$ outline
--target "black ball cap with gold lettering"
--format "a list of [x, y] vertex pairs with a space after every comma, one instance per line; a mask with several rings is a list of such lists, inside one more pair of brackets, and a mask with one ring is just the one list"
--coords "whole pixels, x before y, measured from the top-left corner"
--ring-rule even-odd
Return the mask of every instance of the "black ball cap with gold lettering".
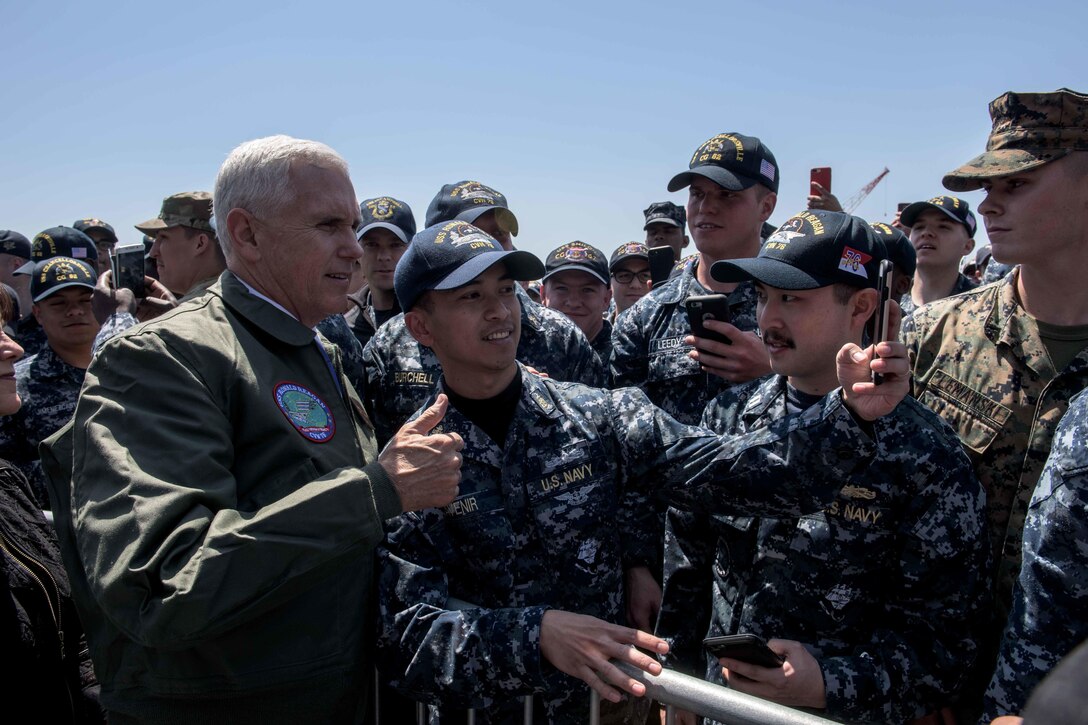
[[544, 272], [543, 264], [531, 252], [516, 250], [504, 250], [497, 240], [478, 228], [466, 222], [453, 220], [430, 226], [415, 235], [396, 267], [394, 274], [395, 293], [402, 309], [409, 312], [425, 291], [453, 289], [467, 284], [498, 262], [503, 262], [512, 280], [527, 281], [539, 278]]
[[913, 227], [920, 215], [930, 209], [935, 210], [945, 215], [954, 221], [964, 226], [969, 237], [973, 237], [977, 228], [977, 221], [968, 202], [957, 197], [946, 195], [941, 195], [925, 201], [921, 201], [910, 204], [901, 211], [900, 218], [901, 223], [908, 227]]
[[40, 261], [34, 265], [30, 287], [32, 300], [37, 303], [62, 289], [75, 286], [83, 287], [93, 290], [97, 279], [97, 274], [86, 262], [72, 258], [60, 256]]
[[778, 166], [773, 154], [758, 138], [733, 132], [717, 134], [699, 146], [691, 158], [688, 171], [679, 173], [670, 180], [667, 188], [672, 193], [690, 185], [694, 176], [704, 176], [730, 191], [741, 191], [758, 183], [777, 193], [780, 179]]
[[754, 280], [778, 289], [795, 290], [813, 289], [839, 283], [862, 287], [876, 287], [880, 261], [887, 257], [886, 250], [866, 221], [841, 212], [811, 210], [797, 214], [782, 225], [764, 244], [757, 257], [715, 262], [711, 269], [712, 278], [722, 282], [736, 282]]
[[409, 243], [416, 232], [416, 224], [412, 210], [407, 203], [387, 196], [363, 200], [360, 204], [361, 224], [357, 235], [360, 240], [366, 233], [375, 228], [384, 228], [396, 235], [405, 244]]
[[15, 274], [31, 274], [36, 262], [54, 257], [68, 257], [89, 262], [97, 260], [98, 256], [97, 248], [93, 240], [82, 232], [70, 227], [60, 226], [44, 230], [35, 236], [31, 244], [31, 250], [30, 261], [17, 269]]
[[73, 223], [73, 228], [79, 231], [86, 233], [91, 230], [97, 230], [105, 233], [107, 240], [111, 243], [115, 244], [119, 241], [114, 229], [111, 225], [97, 218], [87, 218], [78, 220]]
[[517, 237], [519, 229], [516, 217], [509, 209], [506, 197], [496, 190], [477, 181], [467, 180], [444, 185], [429, 204], [425, 219], [426, 226], [430, 227], [442, 222], [454, 220], [474, 223], [481, 215], [494, 210], [496, 220], [501, 228], [512, 235]]

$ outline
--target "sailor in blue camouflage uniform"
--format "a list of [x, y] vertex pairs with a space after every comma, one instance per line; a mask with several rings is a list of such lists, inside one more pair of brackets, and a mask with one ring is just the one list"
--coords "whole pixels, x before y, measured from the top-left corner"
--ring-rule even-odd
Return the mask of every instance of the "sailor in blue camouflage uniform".
[[[70, 227], [59, 226], [47, 229], [36, 235], [32, 241], [29, 261], [15, 271], [15, 275], [30, 275], [36, 263], [52, 257], [67, 257], [86, 262], [93, 268], [97, 268], [97, 248], [93, 240], [82, 232]], [[37, 353], [46, 343], [45, 333], [33, 315], [26, 315], [13, 325], [13, 337], [24, 350], [24, 354], [27, 358]]]
[[586, 336], [594, 350], [606, 366], [610, 358], [612, 349], [611, 333], [613, 325], [606, 317], [612, 295], [608, 263], [602, 251], [584, 242], [574, 241], [560, 246], [546, 254], [541, 291], [542, 304], [567, 316]]
[[[613, 334], [614, 351], [610, 367], [612, 386], [639, 386], [653, 402], [681, 422], [696, 423], [707, 402], [733, 382], [743, 382], [769, 373], [766, 354], [755, 335], [755, 294], [751, 284], [723, 285], [710, 279], [709, 267], [719, 259], [755, 256], [759, 249], [762, 224], [774, 210], [780, 177], [773, 153], [757, 138], [731, 133], [717, 135], [697, 148], [687, 171], [675, 175], [668, 185], [670, 192], [689, 187], [687, 221], [700, 255], [676, 276], [634, 304], [616, 324]], [[727, 293], [733, 322], [723, 328], [734, 343], [730, 346], [700, 339], [693, 350], [691, 330], [683, 303], [688, 296]]]
[[86, 261], [65, 257], [53, 257], [36, 263], [33, 269], [30, 289], [34, 304], [34, 314], [40, 321], [48, 340], [35, 355], [23, 359], [15, 365], [16, 386], [22, 405], [17, 413], [0, 419], [0, 457], [18, 466], [27, 476], [38, 504], [47, 510], [50, 506], [38, 453], [38, 444], [66, 424], [72, 417], [91, 355], [91, 347], [99, 325], [92, 314], [90, 299], [98, 275]]
[[[664, 599], [656, 633], [671, 642], [664, 664], [724, 684], [722, 665], [702, 650], [702, 637], [743, 633], [759, 635], [787, 660], [783, 668], [764, 668], [744, 663], [730, 664], [729, 686], [788, 705], [816, 708], [828, 717], [853, 721], [903, 722], [933, 711], [950, 702], [975, 656], [974, 626], [988, 596], [983, 492], [953, 431], [929, 410], [910, 398], [871, 426], [877, 454], [868, 466], [843, 479], [837, 497], [821, 512], [803, 518], [718, 516], [669, 510]], [[877, 302], [877, 266], [887, 252], [865, 221], [842, 213], [812, 210], [793, 217], [767, 243], [758, 258], [716, 263], [712, 273], [721, 281], [756, 280], [760, 329], [777, 376], [730, 389], [709, 403], [701, 424], [728, 436], [762, 429], [805, 409], [836, 384], [835, 351], [848, 342], [858, 343]]]
[[904, 316], [909, 315], [920, 305], [969, 291], [978, 286], [978, 282], [959, 271], [961, 260], [974, 249], [974, 235], [977, 228], [977, 220], [967, 201], [948, 195], [939, 195], [928, 200], [910, 204], [900, 212], [900, 222], [910, 228], [910, 241], [916, 252], [916, 271], [912, 290], [898, 299]]
[[[660, 652], [656, 638], [610, 623], [623, 622], [621, 568], [629, 526], [644, 518], [646, 487], [664, 482], [683, 484], [667, 493], [679, 505], [747, 513], [797, 514], [822, 508], [846, 477], [866, 466], [872, 443], [841, 403], [857, 406], [853, 384], [848, 397], [835, 391], [795, 419], [737, 440], [678, 423], [631, 388], [611, 392], [534, 376], [514, 360], [519, 319], [513, 281], [540, 274], [540, 262], [522, 252], [508, 252], [472, 225], [452, 221], [420, 232], [398, 267], [396, 285], [412, 334], [437, 352], [444, 368], [440, 389], [452, 403], [440, 430], [463, 435], [462, 479], [457, 498], [450, 505], [396, 518], [379, 553], [380, 660], [396, 685], [411, 696], [450, 707], [480, 707], [477, 722], [522, 722], [521, 695], [534, 694], [545, 722], [570, 723], [588, 720], [588, 688], [560, 673], [579, 676], [610, 700], [615, 686], [640, 695], [644, 690], [603, 661], [618, 656], [653, 672], [658, 666], [622, 645], [630, 641]], [[868, 379], [869, 357], [851, 361], [849, 348], [842, 359], [847, 380]], [[886, 395], [876, 394], [885, 413], [901, 399], [908, 383], [900, 373]], [[906, 371], [905, 349], [899, 350], [898, 371]]]
[[[433, 391], [442, 370], [433, 352], [418, 344], [405, 327], [403, 314], [398, 314], [378, 329], [363, 351], [366, 380], [360, 391], [374, 424], [379, 445], [388, 440]], [[581, 382], [595, 387], [607, 384], [607, 370], [581, 331], [565, 316], [532, 301], [519, 285], [515, 291], [521, 304], [522, 334], [518, 349], [518, 360], [557, 380]], [[478, 227], [497, 240], [504, 249], [513, 250], [511, 237], [519, 231], [517, 219], [508, 208], [505, 195], [474, 180], [444, 185], [429, 205], [426, 216], [426, 227], [450, 220], [464, 221]]]
[[359, 261], [361, 273], [366, 281], [362, 288], [347, 297], [353, 308], [344, 316], [361, 346], [365, 346], [378, 328], [401, 311], [395, 295], [393, 277], [396, 265], [417, 230], [413, 212], [407, 203], [388, 196], [383, 196], [360, 201], [362, 220], [358, 235], [363, 253]]
[[1031, 499], [1024, 527], [1022, 566], [1013, 592], [1012, 609], [1004, 631], [996, 669], [985, 696], [983, 722], [988, 723], [997, 716], [1021, 713], [1033, 689], [1077, 644], [1088, 638], [1088, 445], [1088, 390], [1074, 397], [1056, 430], [1051, 451]]

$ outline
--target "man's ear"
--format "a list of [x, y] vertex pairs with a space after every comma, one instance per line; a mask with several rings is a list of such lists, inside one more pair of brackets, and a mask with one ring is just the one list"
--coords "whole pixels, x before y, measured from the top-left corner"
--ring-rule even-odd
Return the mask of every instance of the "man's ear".
[[422, 345], [427, 347], [431, 347], [434, 341], [434, 337], [431, 333], [429, 315], [417, 305], [414, 309], [404, 314], [404, 318], [405, 324], [411, 335]]
[[227, 214], [227, 232], [232, 243], [232, 253], [237, 255], [245, 261], [251, 263], [259, 260], [261, 256], [256, 233], [256, 220], [250, 212], [241, 208], [234, 208]]
[[876, 289], [868, 288], [863, 288], [853, 295], [851, 302], [851, 320], [853, 325], [862, 326], [871, 318], [879, 303], [879, 294]]
[[777, 203], [777, 193], [772, 191], [764, 195], [760, 202], [760, 223], [765, 222], [769, 219], [775, 208]]

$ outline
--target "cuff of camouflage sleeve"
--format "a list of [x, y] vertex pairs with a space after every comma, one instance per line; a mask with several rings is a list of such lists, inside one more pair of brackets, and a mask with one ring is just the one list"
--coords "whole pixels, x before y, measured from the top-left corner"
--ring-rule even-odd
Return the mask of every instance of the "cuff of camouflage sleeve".
[[399, 496], [387, 472], [379, 463], [375, 461], [363, 467], [362, 471], [369, 481], [376, 509], [381, 520], [384, 521], [399, 515], [403, 512], [403, 507]]
[[882, 708], [872, 706], [884, 700], [873, 689], [858, 672], [858, 659], [854, 657], [830, 657], [817, 660], [823, 673], [826, 705], [823, 715], [828, 717], [853, 721], [887, 721]]
[[542, 618], [549, 607], [541, 606], [532, 606], [520, 610], [518, 631], [521, 637], [511, 640], [512, 649], [510, 653], [513, 659], [512, 664], [524, 679], [525, 683], [537, 688], [547, 689], [551, 678], [558, 672], [542, 655], [540, 639]]

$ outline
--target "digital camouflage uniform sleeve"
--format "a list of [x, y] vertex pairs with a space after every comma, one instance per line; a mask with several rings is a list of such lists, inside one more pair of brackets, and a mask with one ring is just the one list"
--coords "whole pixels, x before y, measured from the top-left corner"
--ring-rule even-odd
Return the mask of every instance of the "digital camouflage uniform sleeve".
[[607, 383], [607, 369], [581, 330], [566, 316], [532, 301], [525, 293], [517, 295], [522, 307], [522, 329], [517, 352], [517, 360], [558, 381], [582, 383], [591, 387], [605, 387]]
[[540, 623], [547, 606], [453, 609], [449, 601], [450, 590], [445, 557], [456, 555], [456, 548], [449, 542], [441, 512], [433, 509], [405, 514], [393, 520], [384, 543], [377, 548], [380, 632], [377, 640], [379, 667], [389, 678], [393, 686], [414, 699], [452, 707], [483, 709], [549, 689], [545, 666], [557, 677], [558, 672], [545, 663], [540, 653]]
[[132, 315], [126, 312], [119, 312], [111, 315], [103, 323], [93, 342], [93, 353], [96, 354], [105, 342], [120, 333], [138, 324], [138, 320]]
[[362, 399], [362, 387], [366, 383], [362, 351], [362, 347], [342, 314], [334, 314], [322, 320], [317, 326], [317, 330], [340, 350], [343, 372], [356, 390]]
[[[669, 642], [670, 651], [660, 658], [664, 666], [701, 678], [705, 675], [706, 659], [701, 640], [707, 635], [711, 618], [712, 588], [714, 584], [712, 576], [716, 543], [710, 516], [700, 511], [683, 511], [669, 506], [665, 520], [663, 590], [661, 608], [655, 633]], [[726, 421], [734, 420], [744, 398], [744, 392], [759, 385], [754, 382], [730, 390], [716, 397], [704, 411], [701, 426], [719, 433], [726, 432]]]
[[1014, 589], [1012, 610], [1005, 628], [996, 669], [985, 696], [983, 721], [987, 722], [1000, 715], [1021, 713], [1032, 690], [1055, 665], [1079, 643], [1088, 637], [1088, 448], [1088, 393], [1083, 392], [1074, 398], [1058, 427], [1051, 453], [1032, 498], [1025, 526], [1023, 545], [1023, 562], [1018, 581]]

